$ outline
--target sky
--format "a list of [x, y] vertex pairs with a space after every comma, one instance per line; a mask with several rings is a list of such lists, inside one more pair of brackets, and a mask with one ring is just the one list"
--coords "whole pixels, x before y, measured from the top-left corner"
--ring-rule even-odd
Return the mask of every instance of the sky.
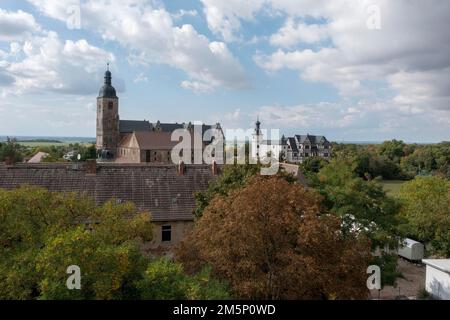
[[200, 121], [206, 123], [220, 122], [225, 129], [252, 128], [258, 116], [264, 129], [279, 129], [283, 135], [312, 134], [325, 135], [331, 141], [380, 141], [395, 138], [410, 142], [438, 142], [450, 139], [450, 0], [226, 0], [122, 0], [0, 0], [0, 135], [35, 136], [95, 136], [95, 104], [108, 61], [120, 101], [120, 118], [168, 122]]

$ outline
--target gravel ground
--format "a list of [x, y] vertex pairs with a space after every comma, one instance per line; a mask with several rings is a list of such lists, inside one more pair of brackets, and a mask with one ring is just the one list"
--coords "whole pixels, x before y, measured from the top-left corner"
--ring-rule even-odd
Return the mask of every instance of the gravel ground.
[[380, 293], [376, 290], [371, 290], [372, 299], [393, 300], [400, 296], [405, 296], [411, 299], [417, 299], [417, 296], [421, 289], [423, 289], [425, 285], [425, 266], [420, 264], [412, 263], [406, 260], [399, 258], [398, 263], [398, 268], [401, 273], [403, 277], [397, 279], [396, 287], [386, 286], [382, 289]]

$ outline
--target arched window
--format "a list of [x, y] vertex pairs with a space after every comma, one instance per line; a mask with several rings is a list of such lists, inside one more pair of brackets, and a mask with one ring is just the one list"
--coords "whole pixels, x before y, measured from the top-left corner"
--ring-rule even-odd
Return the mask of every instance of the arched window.
[[113, 102], [109, 102], [108, 105], [108, 110], [112, 110], [113, 108]]

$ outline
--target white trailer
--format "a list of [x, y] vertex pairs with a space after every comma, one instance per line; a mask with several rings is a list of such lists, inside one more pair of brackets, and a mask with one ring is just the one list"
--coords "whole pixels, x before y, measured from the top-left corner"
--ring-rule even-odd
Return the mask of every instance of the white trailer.
[[424, 257], [424, 245], [421, 243], [411, 239], [405, 238], [400, 244], [398, 250], [398, 255], [411, 261], [419, 261], [423, 259]]

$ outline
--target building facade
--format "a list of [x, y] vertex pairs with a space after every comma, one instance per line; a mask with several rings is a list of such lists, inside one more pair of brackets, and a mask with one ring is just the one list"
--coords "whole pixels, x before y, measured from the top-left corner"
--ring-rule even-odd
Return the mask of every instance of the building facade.
[[284, 135], [277, 141], [270, 140], [265, 140], [261, 128], [261, 123], [258, 119], [255, 125], [254, 135], [252, 135], [251, 146], [251, 154], [254, 159], [261, 159], [267, 157], [274, 157], [284, 161], [296, 163], [301, 163], [306, 159], [310, 157], [321, 157], [327, 159], [331, 157], [331, 143], [327, 140], [325, 136], [312, 135], [308, 134], [304, 135], [296, 135], [292, 137], [285, 137]]

